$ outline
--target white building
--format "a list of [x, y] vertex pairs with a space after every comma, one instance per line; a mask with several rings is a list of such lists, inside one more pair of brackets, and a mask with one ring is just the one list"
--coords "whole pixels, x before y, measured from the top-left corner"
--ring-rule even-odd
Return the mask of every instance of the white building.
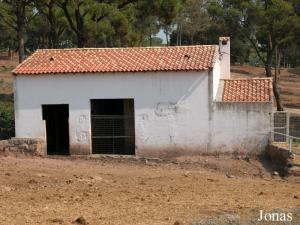
[[16, 138], [40, 138], [47, 143], [44, 153], [53, 154], [134, 154], [138, 156], [168, 156], [216, 152], [251, 151], [260, 151], [266, 146], [272, 125], [272, 81], [268, 79], [234, 80], [230, 79], [230, 38], [220, 38], [220, 46], [198, 46], [142, 48], [38, 50], [14, 70], [15, 84], [15, 104]]

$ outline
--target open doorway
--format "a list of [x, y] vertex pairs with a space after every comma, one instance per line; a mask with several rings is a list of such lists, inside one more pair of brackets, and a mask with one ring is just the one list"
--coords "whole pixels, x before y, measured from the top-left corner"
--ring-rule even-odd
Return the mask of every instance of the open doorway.
[[135, 155], [135, 138], [134, 115], [134, 99], [95, 99], [91, 101], [91, 116], [92, 138], [92, 154], [110, 154], [131, 155]]
[[69, 106], [66, 104], [61, 104], [59, 105], [42, 105], [42, 110], [43, 118], [46, 122], [46, 127], [47, 149], [47, 154], [52, 155], [69, 155], [69, 121], [68, 123], [69, 117]]

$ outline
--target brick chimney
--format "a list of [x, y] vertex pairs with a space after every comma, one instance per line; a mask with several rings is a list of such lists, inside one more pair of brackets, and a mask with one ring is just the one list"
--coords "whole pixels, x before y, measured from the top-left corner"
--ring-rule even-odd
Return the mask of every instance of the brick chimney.
[[221, 79], [230, 79], [230, 37], [220, 37], [219, 40], [219, 48], [220, 58], [220, 62], [221, 70], [220, 68], [221, 75]]

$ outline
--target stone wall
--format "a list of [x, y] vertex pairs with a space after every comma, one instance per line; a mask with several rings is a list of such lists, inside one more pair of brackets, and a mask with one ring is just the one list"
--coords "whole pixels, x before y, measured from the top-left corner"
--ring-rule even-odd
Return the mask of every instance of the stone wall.
[[23, 138], [10, 138], [12, 139], [4, 140], [0, 141], [0, 151], [4, 151], [8, 152], [17, 153], [27, 154], [34, 155], [45, 155], [45, 145], [44, 141], [39, 139]]
[[280, 172], [283, 175], [289, 174], [289, 170], [292, 166], [293, 162], [293, 158], [291, 153], [289, 150], [277, 145], [273, 144], [269, 144], [267, 147], [266, 152], [267, 154], [270, 158], [276, 170]]

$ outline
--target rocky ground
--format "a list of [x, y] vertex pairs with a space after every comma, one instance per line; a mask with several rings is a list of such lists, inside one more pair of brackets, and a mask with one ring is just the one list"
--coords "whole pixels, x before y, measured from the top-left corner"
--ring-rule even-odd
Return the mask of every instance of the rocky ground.
[[133, 225], [157, 225], [190, 224], [202, 225], [211, 224], [249, 224], [258, 218], [260, 209], [271, 212], [279, 208], [294, 213], [295, 222], [300, 202], [300, 177], [283, 178], [272, 175], [271, 167], [268, 161], [228, 156], [205, 156], [189, 158], [178, 158], [173, 161], [143, 160], [145, 159], [103, 157], [90, 159], [69, 157], [44, 158], [34, 157], [3, 155], [0, 159], [0, 224], [6, 225], [35, 224], [58, 224]]

